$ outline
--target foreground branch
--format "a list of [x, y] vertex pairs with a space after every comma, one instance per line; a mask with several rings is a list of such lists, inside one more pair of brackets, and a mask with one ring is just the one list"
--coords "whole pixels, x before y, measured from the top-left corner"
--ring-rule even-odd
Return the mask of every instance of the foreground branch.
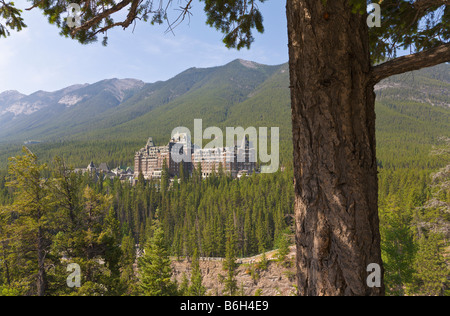
[[388, 77], [419, 69], [433, 66], [450, 61], [450, 42], [431, 49], [410, 55], [399, 57], [376, 66], [372, 70], [371, 82], [375, 84]]
[[131, 0], [123, 0], [114, 6], [100, 13], [90, 20], [84, 23], [80, 27], [74, 28], [71, 32], [72, 36], [74, 36], [77, 32], [85, 30], [89, 30], [92, 26], [98, 23], [103, 19], [107, 17], [108, 17], [114, 13], [119, 11], [131, 3]]
[[428, 9], [429, 8], [443, 5], [447, 5], [450, 4], [450, 0], [416, 0], [413, 4], [414, 8], [420, 11], [423, 11]]

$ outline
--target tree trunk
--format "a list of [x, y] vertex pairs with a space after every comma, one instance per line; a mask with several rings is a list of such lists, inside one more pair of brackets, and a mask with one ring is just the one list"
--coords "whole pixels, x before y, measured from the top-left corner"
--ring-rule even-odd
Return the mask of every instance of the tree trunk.
[[[371, 66], [370, 62], [368, 28], [365, 15], [353, 14], [347, 0], [322, 1], [318, 0], [287, 0], [287, 8], [293, 135], [297, 262], [298, 295], [384, 295], [377, 202], [377, 170], [375, 150], [375, 96], [370, 77]], [[381, 287], [369, 287], [366, 282], [368, 276], [367, 267], [372, 262], [381, 266]]]

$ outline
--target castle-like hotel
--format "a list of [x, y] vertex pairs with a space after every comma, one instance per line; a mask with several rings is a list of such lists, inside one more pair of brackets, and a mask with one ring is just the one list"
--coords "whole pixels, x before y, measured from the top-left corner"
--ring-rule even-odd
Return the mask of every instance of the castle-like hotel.
[[[200, 148], [192, 143], [188, 136], [184, 133], [176, 133], [170, 140], [166, 146], [155, 146], [152, 137], [149, 138], [145, 147], [140, 149], [135, 155], [134, 176], [136, 179], [141, 172], [146, 180], [160, 178], [165, 163], [170, 177], [180, 177], [181, 167], [185, 174], [191, 174], [195, 168], [201, 167], [202, 176], [206, 177], [219, 170], [220, 164], [223, 171], [229, 174], [234, 178], [240, 177], [243, 174], [250, 174], [256, 171], [255, 150], [246, 137], [240, 143], [236, 142], [230, 147], [208, 148]], [[180, 161], [180, 154], [191, 159], [184, 159]], [[178, 152], [177, 157], [172, 156]]]

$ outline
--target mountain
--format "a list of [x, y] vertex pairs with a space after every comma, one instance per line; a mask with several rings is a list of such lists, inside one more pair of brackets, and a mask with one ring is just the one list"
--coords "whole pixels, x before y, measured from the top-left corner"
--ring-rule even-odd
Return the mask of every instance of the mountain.
[[52, 93], [40, 91], [28, 96], [22, 96], [14, 100], [6, 99], [7, 93], [0, 94], [0, 123], [0, 141], [16, 141], [30, 139], [54, 140], [80, 133], [100, 129], [108, 129], [135, 119], [146, 120], [142, 116], [166, 104], [168, 112], [183, 103], [183, 109], [189, 108], [188, 112], [194, 112], [203, 115], [208, 111], [212, 121], [225, 120], [227, 109], [234, 104], [245, 100], [252, 91], [275, 71], [279, 67], [262, 65], [255, 63], [241, 60], [237, 60], [224, 66], [205, 69], [191, 68], [167, 81], [150, 84], [145, 84], [141, 81], [129, 79], [121, 80], [116, 79], [106, 80], [90, 85], [82, 85], [72, 86]]
[[[120, 164], [131, 164], [135, 151], [142, 147], [150, 135], [159, 145], [167, 142], [171, 132], [176, 126], [185, 126], [193, 131], [193, 121], [197, 118], [203, 119], [203, 129], [210, 126], [218, 126], [224, 131], [226, 126], [253, 126], [280, 127], [281, 160], [288, 161], [292, 160], [289, 73], [287, 64], [270, 66], [239, 59], [225, 65], [209, 68], [191, 68], [166, 81], [147, 83], [134, 79], [110, 79], [91, 84], [74, 85], [55, 92], [39, 91], [27, 96], [15, 91], [7, 91], [0, 94], [0, 167], [6, 165], [6, 158], [18, 152], [24, 141], [35, 140], [41, 143], [32, 146], [46, 161], [55, 155], [64, 155], [76, 165], [84, 165], [95, 159], [107, 162], [111, 165]], [[420, 153], [428, 150], [439, 136], [448, 135], [450, 128], [450, 64], [441, 65], [389, 78], [376, 86], [377, 100], [377, 130], [378, 158], [382, 160], [404, 157], [403, 165], [411, 164], [411, 147]]]
[[113, 108], [122, 103], [136, 91], [145, 85], [142, 81], [133, 79], [110, 79], [91, 84], [83, 84], [75, 85], [53, 92], [38, 91], [28, 96], [15, 91], [7, 91], [0, 94], [0, 140], [16, 140], [32, 138], [45, 138], [51, 136], [59, 128], [60, 132], [56, 132], [56, 135], [70, 133], [70, 128], [75, 127], [87, 117], [92, 118], [99, 116], [108, 109]]
[[5, 110], [12, 104], [18, 101], [25, 96], [25, 95], [18, 92], [18, 91], [13, 90], [9, 90], [2, 93], [0, 93], [0, 113], [1, 113]]
[[[142, 98], [136, 103], [132, 100], [120, 106], [121, 112], [115, 111], [99, 122], [96, 129], [88, 134], [89, 139], [115, 137], [119, 135], [128, 139], [138, 139], [147, 138], [150, 134], [160, 143], [166, 141], [173, 128], [180, 126], [188, 127], [192, 132], [194, 119], [201, 118], [205, 128], [209, 126], [217, 126], [221, 128], [228, 126], [235, 126], [236, 120], [245, 121], [244, 125], [261, 126], [275, 126], [273, 120], [278, 117], [278, 121], [282, 120], [280, 109], [289, 110], [288, 86], [285, 80], [281, 80], [285, 93], [278, 103], [271, 105], [275, 113], [270, 113], [271, 119], [263, 121], [257, 118], [254, 113], [248, 108], [243, 118], [239, 114], [239, 109], [254, 100], [255, 110], [261, 106], [257, 100], [262, 91], [260, 89], [262, 85], [271, 83], [280, 71], [285, 71], [287, 80], [286, 65], [268, 66], [251, 63], [238, 60], [224, 66], [205, 69], [191, 68], [163, 84], [148, 97]], [[129, 112], [132, 108], [134, 116]], [[261, 115], [267, 116], [267, 112]], [[269, 109], [265, 107], [264, 112]]]
[[429, 104], [433, 106], [438, 106], [446, 108], [450, 107], [450, 64], [443, 64], [437, 66], [403, 74], [385, 79], [374, 88], [377, 94], [377, 100], [388, 100], [395, 101], [399, 100], [406, 101], [410, 101]]

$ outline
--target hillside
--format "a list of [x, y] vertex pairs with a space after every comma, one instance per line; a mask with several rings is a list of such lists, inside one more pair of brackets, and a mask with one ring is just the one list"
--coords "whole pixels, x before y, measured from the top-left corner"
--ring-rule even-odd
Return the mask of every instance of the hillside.
[[[111, 79], [92, 84], [75, 85], [55, 92], [39, 91], [28, 96], [16, 91], [7, 91], [0, 94], [0, 168], [5, 167], [6, 158], [19, 152], [25, 140], [38, 140], [38, 144], [30, 145], [45, 161], [56, 155], [64, 155], [73, 165], [86, 165], [92, 160], [107, 162], [112, 165], [131, 165], [134, 152], [140, 148], [151, 135], [158, 144], [166, 143], [173, 128], [186, 125], [192, 132], [194, 118], [203, 118], [203, 127], [216, 126], [223, 128], [227, 126], [280, 126], [281, 160], [287, 164], [291, 158], [291, 134], [288, 65], [268, 66], [242, 60], [236, 60], [225, 65], [211, 68], [191, 68], [166, 81], [147, 83], [133, 79]], [[448, 134], [450, 127], [450, 65], [444, 64], [438, 66], [390, 78], [377, 85], [377, 141], [380, 166], [399, 164], [404, 167], [417, 162], [414, 153], [421, 154], [429, 150], [437, 137]]]

